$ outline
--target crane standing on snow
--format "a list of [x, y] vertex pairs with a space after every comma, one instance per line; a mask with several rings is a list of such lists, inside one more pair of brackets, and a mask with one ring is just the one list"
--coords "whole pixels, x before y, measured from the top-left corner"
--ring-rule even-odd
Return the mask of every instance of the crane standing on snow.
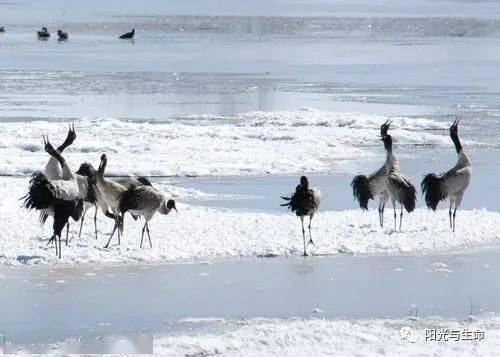
[[386, 152], [386, 173], [387, 171], [386, 182], [387, 189], [394, 209], [394, 230], [396, 230], [396, 223], [397, 219], [396, 208], [396, 201], [401, 204], [399, 231], [401, 231], [403, 212], [403, 206], [409, 214], [415, 209], [416, 203], [416, 189], [407, 176], [403, 174], [400, 170], [398, 161], [392, 150], [392, 136], [388, 134], [382, 138]]
[[76, 176], [67, 164], [65, 160], [58, 151], [53, 148], [48, 139], [44, 137], [45, 146], [45, 150], [48, 154], [57, 159], [62, 168], [62, 178], [49, 180], [45, 174], [41, 172], [35, 172], [32, 176], [28, 193], [23, 197], [25, 209], [36, 209], [46, 213], [52, 212], [54, 219], [53, 228], [54, 232], [50, 241], [55, 240], [59, 237], [59, 248], [56, 240], [56, 254], [61, 259], [61, 231], [68, 222], [70, 216], [76, 221], [80, 219], [83, 211], [83, 200], [79, 198], [79, 190]]
[[309, 187], [309, 182], [306, 176], [302, 176], [300, 179], [300, 183], [296, 188], [295, 192], [289, 197], [281, 196], [281, 198], [289, 202], [280, 205], [287, 207], [298, 216], [301, 218], [304, 249], [303, 255], [307, 257], [305, 238], [304, 219], [305, 215], [310, 217], [309, 225], [308, 226], [310, 239], [308, 244], [314, 244], [311, 233], [311, 222], [315, 213], [316, 213], [319, 207], [321, 195], [319, 189]]
[[[386, 165], [385, 163], [377, 170], [369, 175], [360, 174], [355, 177], [351, 183], [351, 187], [353, 188], [353, 194], [356, 200], [357, 199], [362, 210], [368, 210], [368, 201], [377, 197], [379, 201], [378, 214], [379, 212], [379, 223], [382, 228], [384, 223], [384, 213], [385, 205], [389, 197], [386, 185]], [[380, 132], [382, 138], [386, 136], [391, 123], [388, 119], [384, 124], [381, 125]]]
[[[472, 172], [471, 164], [468, 157], [464, 152], [458, 136], [458, 128], [459, 120], [457, 117], [449, 129], [451, 138], [454, 144], [458, 156], [456, 165], [446, 172], [439, 175], [432, 173], [426, 175], [421, 183], [422, 191], [425, 196], [426, 206], [435, 211], [440, 201], [446, 199], [450, 202], [449, 213], [450, 229], [455, 230], [455, 222], [456, 212], [461, 203], [465, 191], [469, 185]], [[452, 207], [454, 204], [454, 210], [452, 215]]]
[[110, 209], [115, 221], [114, 228], [108, 241], [104, 248], [108, 247], [115, 232], [118, 228], [118, 244], [120, 244], [120, 236], [123, 230], [123, 217], [119, 213], [119, 197], [126, 189], [126, 187], [118, 183], [104, 177], [104, 174], [107, 163], [107, 158], [106, 154], [101, 154], [101, 162], [97, 172], [96, 179], [97, 186], [101, 195], [106, 205]]
[[140, 246], [142, 249], [143, 239], [146, 230], [151, 248], [152, 245], [148, 223], [157, 212], [164, 215], [168, 215], [173, 208], [177, 212], [175, 201], [171, 199], [167, 200], [166, 201], [165, 194], [157, 190], [150, 185], [143, 185], [139, 186], [131, 185], [119, 196], [119, 213], [123, 216], [128, 210], [134, 217], [141, 216], [145, 217], [145, 223], [142, 229], [141, 241]]
[[[79, 193], [78, 197], [83, 200], [84, 210], [81, 220], [79, 237], [81, 234], [81, 228], [82, 230], [84, 216], [88, 209], [96, 205], [97, 201], [96, 192], [96, 188], [89, 177], [81, 176], [77, 170], [76, 175]], [[50, 180], [56, 180], [65, 179], [63, 176], [63, 169], [58, 160], [53, 156], [51, 156], [45, 168], [45, 176]], [[69, 125], [69, 130], [66, 138], [62, 145], [57, 148], [57, 152], [61, 154], [68, 147], [73, 143], [76, 138], [76, 133], [73, 125]], [[54, 214], [49, 209], [41, 213], [40, 220], [43, 224], [49, 216]], [[66, 233], [66, 245], [68, 245], [69, 222], [68, 221]], [[95, 219], [95, 233], [97, 238], [97, 224]]]

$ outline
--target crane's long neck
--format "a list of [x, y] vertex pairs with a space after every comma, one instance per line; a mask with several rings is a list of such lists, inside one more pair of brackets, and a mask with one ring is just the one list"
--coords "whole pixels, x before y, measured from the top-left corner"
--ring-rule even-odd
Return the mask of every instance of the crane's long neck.
[[471, 164], [466, 154], [465, 154], [459, 138], [457, 133], [451, 133], [450, 136], [455, 146], [456, 151], [458, 156], [457, 161], [456, 167], [459, 168], [470, 166]]
[[104, 178], [104, 174], [107, 163], [107, 160], [105, 159], [101, 159], [101, 162], [98, 169], [97, 174], [97, 179], [99, 180], [103, 180]]
[[393, 153], [392, 136], [388, 135], [383, 138], [384, 145], [386, 152], [386, 172], [388, 173], [390, 172], [399, 170], [399, 166], [398, 161], [396, 157]]
[[451, 133], [450, 136], [455, 146], [455, 148], [458, 155], [462, 150], [462, 146], [459, 138], [457, 133]]

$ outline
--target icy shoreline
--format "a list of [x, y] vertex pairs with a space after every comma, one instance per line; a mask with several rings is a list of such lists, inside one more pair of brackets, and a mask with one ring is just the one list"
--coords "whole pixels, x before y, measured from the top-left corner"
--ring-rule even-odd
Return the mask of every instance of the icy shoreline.
[[[93, 208], [88, 212], [83, 229], [82, 238], [78, 239], [78, 223], [72, 222], [69, 247], [63, 246], [63, 259], [57, 260], [53, 247], [45, 247], [51, 234], [51, 218], [43, 228], [38, 224], [38, 213], [24, 211], [19, 200], [26, 190], [20, 180], [0, 179], [0, 191], [5, 198], [0, 202], [0, 224], [3, 229], [0, 233], [0, 264], [6, 265], [67, 264], [161, 263], [242, 257], [262, 257], [300, 255], [302, 251], [302, 238], [300, 230], [300, 220], [289, 212], [277, 213], [208, 208], [194, 205], [179, 204], [179, 213], [155, 217], [150, 224], [153, 248], [146, 244], [144, 248], [139, 247], [142, 222], [135, 222], [127, 215], [125, 222], [125, 235], [120, 246], [114, 244], [108, 249], [103, 249], [112, 228], [112, 222], [99, 213], [98, 219], [99, 239], [94, 239], [93, 226]], [[365, 254], [380, 255], [426, 254], [466, 247], [477, 247], [500, 242], [500, 213], [480, 209], [459, 211], [457, 218], [457, 231], [454, 235], [449, 229], [447, 210], [432, 212], [425, 209], [418, 209], [413, 213], [404, 215], [403, 232], [395, 232], [392, 228], [392, 212], [388, 210], [385, 217], [386, 229], [379, 229], [377, 211], [363, 212], [359, 210], [331, 211], [319, 212], [313, 222], [312, 231], [316, 245], [308, 248], [311, 255]], [[203, 195], [202, 192], [167, 186], [160, 187], [173, 195]]]
[[[87, 160], [97, 166], [101, 153], [107, 153], [109, 158], [108, 174], [115, 175], [138, 174], [152, 176], [252, 176], [276, 174], [295, 174], [299, 172], [321, 173], [344, 172], [346, 164], [354, 160], [371, 159], [377, 150], [383, 156], [383, 148], [379, 139], [379, 128], [381, 123], [387, 119], [383, 116], [352, 113], [341, 113], [305, 109], [293, 111], [273, 112], [252, 112], [231, 116], [195, 115], [151, 123], [129, 121], [110, 118], [89, 119], [85, 118], [75, 121], [77, 138], [65, 155], [69, 163], [75, 168]], [[48, 135], [54, 145], [60, 145], [66, 136], [67, 126], [65, 122], [43, 121], [26, 121], [13, 123], [0, 121], [0, 175], [28, 175], [44, 166], [49, 158], [42, 148], [42, 134]], [[394, 117], [393, 130], [397, 146], [422, 146], [447, 147], [451, 145], [445, 123], [422, 118]], [[471, 142], [465, 142], [469, 145], [476, 145]]]
[[[171, 356], [187, 355], [192, 356], [222, 355], [227, 356], [302, 356], [306, 355], [323, 356], [330, 355], [365, 356], [405, 355], [410, 356], [433, 355], [495, 355], [500, 347], [500, 321], [498, 317], [487, 316], [470, 319], [455, 319], [436, 317], [429, 317], [414, 319], [324, 319], [319, 314], [313, 317], [281, 319], [277, 318], [227, 319], [222, 318], [202, 319], [187, 319], [178, 321], [184, 328], [179, 332], [155, 333], [153, 337], [153, 351], [154, 355]], [[26, 345], [16, 347], [16, 353], [25, 354], [34, 351], [46, 351], [52, 353], [72, 353], [86, 340], [70, 339], [63, 341], [42, 345]], [[458, 331], [461, 337], [471, 331], [471, 336], [480, 336], [475, 339], [464, 338], [435, 341], [426, 339], [426, 333], [428, 329], [439, 331]], [[133, 351], [134, 345], [126, 345], [104, 342], [108, 349], [120, 351], [125, 347]], [[402, 331], [410, 331], [413, 342], [401, 338]], [[103, 338], [98, 341], [103, 345]]]
[[[268, 356], [283, 355], [292, 356], [315, 355], [345, 355], [368, 356], [391, 355], [415, 355], [430, 354], [434, 355], [495, 354], [500, 346], [500, 320], [495, 317], [486, 317], [472, 322], [461, 320], [431, 317], [414, 320], [404, 319], [374, 319], [352, 320], [348, 319], [334, 320], [317, 318], [303, 319], [281, 319], [215, 320], [213, 330], [190, 333], [182, 333], [157, 336], [154, 345], [154, 354], [171, 355], [189, 355], [198, 354], [203, 355], [218, 354], [236, 356], [261, 355]], [[485, 331], [484, 339], [475, 341], [425, 341], [425, 329], [453, 329], [479, 331]], [[400, 338], [400, 329], [409, 326], [418, 339], [414, 344]], [[204, 323], [193, 321], [192, 325]]]

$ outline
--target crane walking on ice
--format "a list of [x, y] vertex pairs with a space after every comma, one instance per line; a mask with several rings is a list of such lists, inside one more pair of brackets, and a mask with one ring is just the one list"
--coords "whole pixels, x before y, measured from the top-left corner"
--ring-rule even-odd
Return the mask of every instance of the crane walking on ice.
[[394, 230], [396, 230], [397, 215], [396, 212], [396, 201], [401, 204], [399, 231], [401, 231], [403, 214], [403, 206], [409, 214], [415, 209], [416, 203], [416, 189], [408, 177], [401, 172], [400, 170], [398, 161], [392, 150], [392, 136], [388, 134], [382, 138], [387, 155], [386, 158], [386, 169], [387, 173], [386, 180], [387, 189], [394, 209]]
[[309, 182], [306, 176], [302, 176], [300, 179], [300, 183], [296, 188], [295, 192], [289, 197], [281, 196], [281, 198], [289, 202], [280, 205], [287, 207], [301, 219], [304, 249], [303, 255], [307, 256], [306, 248], [304, 222], [304, 217], [309, 216], [310, 218], [308, 227], [310, 240], [309, 240], [308, 244], [314, 244], [311, 233], [311, 222], [315, 213], [316, 213], [319, 207], [321, 195], [319, 189], [309, 187]]
[[[465, 191], [469, 185], [472, 172], [471, 164], [468, 157], [464, 152], [458, 136], [458, 128], [459, 120], [457, 117], [449, 130], [451, 138], [455, 146], [458, 158], [455, 166], [446, 172], [439, 175], [432, 173], [426, 175], [421, 184], [423, 194], [425, 194], [425, 199], [427, 207], [435, 211], [440, 201], [446, 200], [450, 201], [449, 212], [450, 229], [455, 230], [455, 222], [456, 212], [461, 203]], [[454, 210], [452, 215], [452, 207], [454, 204]]]
[[173, 208], [177, 213], [176, 202], [172, 199], [166, 200], [165, 194], [148, 185], [136, 186], [132, 185], [119, 196], [119, 213], [123, 216], [128, 210], [134, 217], [143, 216], [145, 219], [145, 223], [142, 229], [141, 241], [140, 246], [142, 249], [144, 234], [146, 230], [151, 248], [152, 245], [148, 223], [157, 212], [164, 215], [168, 215]]
[[62, 178], [58, 179], [49, 180], [45, 174], [41, 172], [35, 172], [32, 176], [28, 193], [24, 197], [24, 206], [28, 209], [34, 209], [53, 212], [54, 219], [53, 228], [54, 232], [51, 241], [59, 238], [59, 248], [56, 240], [56, 254], [61, 259], [61, 231], [68, 222], [70, 216], [76, 221], [81, 217], [83, 210], [83, 200], [79, 198], [79, 191], [76, 176], [67, 164], [65, 160], [59, 152], [53, 148], [48, 139], [44, 137], [45, 145], [45, 151], [58, 160], [62, 168]]
[[[368, 210], [368, 200], [378, 198], [379, 202], [378, 212], [379, 214], [379, 224], [383, 229], [384, 219], [384, 213], [385, 205], [389, 197], [386, 185], [386, 164], [384, 163], [379, 169], [369, 175], [360, 174], [355, 177], [351, 183], [351, 187], [353, 188], [353, 194], [355, 199], [357, 199], [362, 210]], [[382, 138], [386, 136], [391, 123], [388, 119], [384, 124], [381, 125], [380, 132]]]

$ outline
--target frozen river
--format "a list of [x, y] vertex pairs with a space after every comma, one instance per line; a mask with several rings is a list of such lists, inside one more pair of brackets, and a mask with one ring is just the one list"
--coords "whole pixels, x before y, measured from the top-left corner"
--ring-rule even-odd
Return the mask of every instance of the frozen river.
[[58, 341], [73, 337], [84, 337], [135, 332], [164, 332], [182, 330], [187, 327], [180, 320], [190, 318], [223, 317], [228, 318], [274, 317], [284, 318], [312, 316], [318, 304], [325, 318], [368, 318], [379, 317], [400, 318], [408, 316], [415, 305], [419, 316], [439, 315], [449, 317], [465, 317], [469, 315], [471, 300], [474, 314], [500, 313], [500, 291], [497, 283], [500, 278], [500, 265], [498, 261], [498, 249], [484, 249], [476, 252], [422, 256], [372, 257], [357, 256], [274, 259], [239, 259], [227, 261], [210, 261], [194, 264], [143, 265], [98, 267], [94, 266], [68, 267], [0, 267], [1, 280], [0, 311], [1, 317], [0, 330], [5, 332], [9, 341], [17, 344]]

